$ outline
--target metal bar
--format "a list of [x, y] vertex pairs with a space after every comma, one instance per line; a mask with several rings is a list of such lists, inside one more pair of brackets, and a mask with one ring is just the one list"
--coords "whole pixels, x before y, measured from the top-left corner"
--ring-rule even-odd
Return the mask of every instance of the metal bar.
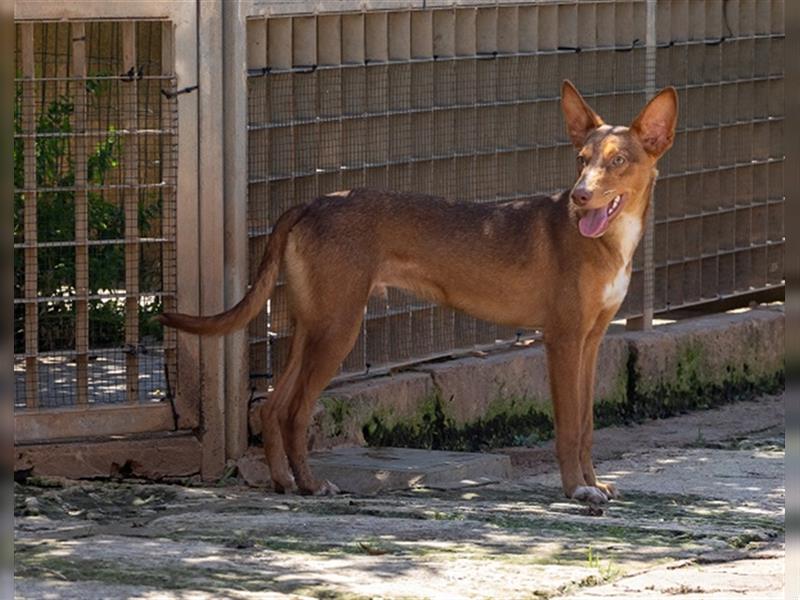
[[[254, 77], [263, 76], [269, 74], [283, 74], [290, 73], [309, 74], [319, 70], [346, 68], [358, 68], [363, 66], [454, 61], [487, 60], [503, 59], [516, 56], [523, 57], [566, 55], [602, 52], [626, 52], [636, 48], [646, 48], [646, 45], [617, 44], [613, 45], [582, 48], [541, 49], [529, 51], [505, 52], [500, 51], [484, 53], [480, 52], [461, 55], [442, 57], [414, 57], [395, 60], [391, 59], [371, 59], [365, 61], [363, 55], [359, 61], [350, 60], [346, 63], [338, 65], [304, 64], [285, 66], [271, 66], [261, 69], [253, 69], [247, 75]], [[728, 37], [725, 41], [730, 42], [757, 39], [784, 39], [786, 34], [776, 33], [763, 34]], [[681, 47], [685, 46], [706, 45], [719, 40], [674, 40], [668, 45]], [[661, 49], [654, 42], [653, 49]]]
[[[163, 188], [174, 188], [174, 185], [159, 182], [150, 184], [143, 183], [131, 184], [110, 184], [98, 186], [96, 185], [87, 185], [85, 189], [88, 191], [104, 191], [119, 190], [128, 191], [153, 190]], [[74, 186], [29, 188], [26, 186], [25, 188], [14, 190], [19, 193], [22, 192], [34, 191], [40, 194], [44, 193], [77, 191], [79, 189]]]
[[[87, 176], [87, 158], [86, 137], [76, 135], [73, 139], [74, 182], [76, 190], [74, 195], [75, 211], [75, 300], [76, 398], [77, 404], [82, 405], [88, 403], [88, 356], [89, 334], [88, 298], [89, 290], [88, 251], [88, 200], [86, 188]], [[85, 24], [81, 22], [74, 22], [70, 24], [72, 45], [72, 65], [71, 74], [78, 79], [73, 89], [74, 104], [73, 121], [73, 132], [84, 133], [86, 125], [86, 87], [83, 79], [87, 74]]]
[[[56, 350], [52, 351], [42, 351], [37, 355], [41, 360], [49, 357], [59, 358], [74, 357], [78, 353], [74, 350]], [[102, 347], [98, 348], [89, 346], [88, 353], [91, 355], [106, 356], [110, 354], [117, 354], [121, 352], [129, 351], [129, 349], [123, 348], [114, 348]], [[140, 353], [145, 354], [162, 350], [161, 345], [148, 345], [140, 344], [136, 350]], [[24, 357], [24, 354], [14, 354], [15, 359]]]
[[[136, 298], [160, 298], [166, 296], [167, 294], [156, 292], [148, 292], [140, 293], [135, 296], [131, 296], [127, 291], [123, 291], [116, 293], [90, 294], [86, 295], [86, 300], [106, 300]], [[31, 299], [22, 299], [18, 298], [14, 299], [14, 304], [27, 304], [34, 303], [38, 304], [53, 303], [63, 303], [76, 301], [78, 297], [74, 296], [41, 296]]]
[[[170, 187], [162, 190], [161, 246], [162, 250], [162, 307], [164, 312], [173, 312], [177, 310], [176, 287], [176, 252], [175, 187]], [[161, 27], [161, 75], [174, 80], [174, 23], [166, 20]], [[164, 366], [170, 388], [174, 385], [170, 376], [174, 376], [177, 366], [177, 331], [172, 328], [163, 328]], [[161, 138], [161, 182], [165, 181], [175, 170], [175, 155], [173, 151], [175, 128], [171, 127], [168, 135]], [[162, 123], [166, 119], [170, 119], [171, 126], [174, 118], [174, 104], [177, 100], [162, 94], [160, 107]], [[171, 397], [174, 393], [174, 389], [168, 389], [167, 394]]]
[[[250, 179], [248, 184], [262, 184], [280, 181], [287, 181], [303, 177], [309, 177], [327, 173], [334, 173], [352, 171], [359, 171], [365, 168], [377, 168], [428, 162], [433, 161], [444, 161], [459, 158], [486, 157], [504, 154], [509, 154], [531, 150], [550, 150], [570, 147], [569, 142], [544, 146], [535, 144], [510, 148], [497, 148], [483, 151], [479, 150], [471, 152], [457, 152], [420, 158], [410, 157], [381, 162], [371, 163], [366, 162], [361, 165], [349, 167], [345, 166], [329, 168], [319, 168], [312, 171], [294, 172]], [[739, 167], [745, 167], [769, 164], [785, 161], [781, 158], [775, 158], [757, 159], [731, 164], [698, 169], [684, 169], [678, 172], [658, 176], [660, 181], [683, 177], [687, 175], [712, 172], [718, 172]], [[563, 191], [564, 187], [547, 190], [542, 190], [542, 194], [553, 192]], [[522, 196], [531, 196], [531, 194], [522, 194]], [[717, 129], [713, 127], [708, 129]]]
[[[24, 242], [14, 244], [14, 249], [21, 249], [33, 246], [40, 248], [55, 248], [60, 247], [67, 248], [71, 248], [77, 245], [75, 241], [55, 241], [51, 242], [41, 242], [37, 244], [29, 244]], [[85, 244], [90, 247], [95, 246], [123, 245], [129, 242], [118, 238], [116, 239], [86, 240]], [[137, 240], [137, 243], [154, 243], [175, 242], [175, 237], [166, 238], [164, 237], [142, 237]]]
[[[110, 132], [100, 130], [94, 131], [90, 130], [86, 130], [82, 132], [73, 131], [63, 132], [45, 132], [23, 133], [15, 133], [14, 139], [25, 139], [31, 137], [38, 139], [57, 138], [97, 138], [101, 140], [108, 138]], [[135, 131], [129, 131], [122, 129], [114, 129], [114, 135], [123, 138], [130, 136], [143, 136], [152, 135], [161, 136], [165, 134], [173, 134], [177, 132], [173, 129], [155, 129], [149, 128]], [[37, 83], [43, 81], [40, 79], [36, 79]], [[86, 79], [81, 83], [85, 84]]]
[[[654, 248], [655, 226], [654, 187], [650, 189], [649, 209], [647, 213], [644, 240], [643, 256], [644, 260], [644, 279], [642, 329], [647, 330], [652, 329], [655, 288]], [[656, 21], [657, 13], [656, 0], [646, 0], [646, 39], [645, 80], [647, 99], [652, 98], [656, 92]]]
[[[643, 277], [642, 316], [627, 320], [627, 328], [638, 330], [651, 330], [654, 316], [655, 292], [654, 240], [655, 234], [655, 205], [654, 185], [650, 192], [649, 207], [646, 214], [645, 229], [642, 242], [643, 252]], [[646, 40], [645, 77], [646, 94], [648, 99], [654, 96], [656, 88], [656, 0], [646, 0]]]
[[[90, 81], [114, 81], [135, 79], [139, 81], [158, 80], [168, 81], [172, 78], [168, 76], [134, 75], [129, 76], [125, 75], [117, 75], [109, 76], [93, 75], [87, 78]], [[44, 76], [36, 77], [37, 81], [48, 82], [77, 82], [86, 81], [87, 77], [73, 76]], [[26, 78], [15, 78], [15, 82], [23, 81]], [[86, 24], [80, 21], [77, 21], [72, 24]], [[137, 19], [137, 22], [141, 21]]]
[[[126, 189], [123, 198], [125, 221], [125, 286], [127, 294], [137, 296], [139, 292], [139, 263], [138, 190]], [[121, 110], [123, 127], [129, 130], [136, 130], [138, 120], [138, 82], [133, 79], [122, 84], [123, 97]], [[124, 72], [137, 69], [136, 28], [136, 21], [126, 21], [121, 24], [122, 44], [122, 67]], [[125, 344], [130, 347], [135, 347], [139, 340], [139, 307], [136, 297], [127, 297], [125, 301]], [[138, 141], [129, 142], [123, 145], [122, 165], [125, 183], [134, 187], [138, 181], [139, 160]], [[135, 403], [139, 402], [139, 361], [136, 353], [128, 353], [126, 357], [126, 382], [128, 403]]]
[[[24, 200], [24, 239], [27, 246], [24, 250], [25, 274], [24, 294], [26, 300], [36, 300], [38, 293], [37, 207], [37, 192], [36, 153], [35, 140], [31, 137], [24, 141], [24, 180], [27, 191]], [[22, 130], [33, 134], [36, 129], [35, 101], [36, 85], [33, 79], [35, 75], [34, 36], [34, 25], [29, 22], [19, 25], [20, 35], [22, 70], [24, 78], [22, 92]], [[29, 409], [38, 407], [38, 307], [34, 301], [25, 308], [25, 342], [26, 364], [25, 383], [26, 405]]]
[[[290, 128], [300, 125], [312, 125], [328, 123], [343, 122], [352, 120], [359, 121], [366, 119], [400, 115], [410, 115], [441, 112], [448, 112], [461, 109], [494, 108], [530, 106], [545, 103], [552, 103], [559, 100], [558, 96], [548, 96], [529, 99], [481, 101], [477, 100], [473, 102], [430, 106], [422, 108], [406, 108], [376, 112], [365, 111], [361, 113], [336, 115], [328, 117], [319, 116], [303, 119], [293, 119], [276, 121], [260, 124], [248, 124], [247, 130], [251, 131]], [[698, 132], [722, 128], [733, 127], [743, 124], [783, 121], [783, 116], [774, 117], [770, 116], [751, 120], [692, 127], [680, 127], [676, 129], [676, 133]], [[583, 96], [590, 102], [599, 98], [613, 97], [618, 98], [622, 96], [641, 94], [641, 90], [622, 90], [608, 93], [587, 94]], [[688, 89], [709, 87], [710, 84], [694, 84], [680, 87]], [[783, 80], [781, 76], [762, 77], [763, 81]], [[754, 79], [743, 79], [749, 83]], [[566, 143], [558, 146], [570, 146]], [[544, 147], [535, 145], [531, 147]]]

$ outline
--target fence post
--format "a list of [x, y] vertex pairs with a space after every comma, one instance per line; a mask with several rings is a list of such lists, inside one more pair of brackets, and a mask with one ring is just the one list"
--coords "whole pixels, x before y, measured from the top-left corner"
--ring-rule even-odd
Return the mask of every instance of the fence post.
[[35, 82], [34, 25], [30, 23], [20, 24], [20, 36], [23, 82], [22, 95], [22, 129], [26, 135], [24, 143], [24, 242], [25, 282], [24, 286], [25, 304], [25, 392], [27, 408], [37, 408], [39, 403], [38, 350], [38, 334], [39, 328], [37, 295], [38, 297], [38, 245], [37, 202], [36, 118], [35, 94], [37, 90]]
[[[651, 188], [650, 206], [646, 217], [645, 230], [642, 242], [643, 250], [643, 290], [642, 313], [640, 317], [632, 318], [627, 320], [627, 328], [633, 330], [652, 330], [654, 310], [655, 277], [654, 254], [655, 213], [654, 200], [654, 188]], [[656, 94], [656, 28], [657, 0], [646, 0], [646, 19], [645, 80], [647, 100], [651, 99]]]
[[[223, 110], [224, 184], [225, 274], [225, 306], [230, 307], [240, 300], [246, 292], [248, 280], [248, 239], [247, 216], [248, 199], [247, 74], [247, 25], [241, 2], [225, 2], [223, 10]], [[249, 366], [248, 355], [248, 330], [246, 328], [225, 337], [225, 423], [226, 457], [231, 460], [242, 456], [247, 449], [248, 397]]]
[[86, 49], [86, 28], [84, 22], [74, 22], [70, 24], [72, 58], [70, 68], [71, 77], [76, 78], [70, 91], [74, 94], [73, 131], [80, 134], [74, 138], [74, 184], [76, 189], [74, 198], [75, 214], [75, 283], [76, 291], [75, 314], [76, 386], [76, 404], [83, 405], [88, 404], [88, 370], [89, 324], [88, 302], [89, 286], [88, 219], [88, 195], [86, 190], [87, 176], [87, 142], [83, 135], [86, 131], [87, 103], [86, 86], [84, 82], [87, 72]]
[[[219, 83], [223, 75], [222, 24], [223, 0], [203, 0], [198, 2], [198, 88], [199, 94], [198, 123], [199, 143], [198, 147], [199, 227], [200, 310], [205, 316], [224, 310], [224, 245], [223, 128], [223, 90]], [[201, 394], [203, 437], [202, 477], [207, 480], [217, 478], [222, 474], [225, 463], [225, 374], [224, 339], [213, 337], [200, 340]]]

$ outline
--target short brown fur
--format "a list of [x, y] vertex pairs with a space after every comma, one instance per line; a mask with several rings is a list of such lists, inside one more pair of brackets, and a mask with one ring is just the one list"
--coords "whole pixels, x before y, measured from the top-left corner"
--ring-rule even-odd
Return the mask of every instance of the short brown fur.
[[[669, 87], [650, 101], [630, 127], [609, 127], [593, 112], [569, 81], [563, 82], [561, 106], [573, 145], [580, 151], [578, 180], [572, 189], [552, 198], [536, 198], [495, 205], [456, 202], [425, 195], [361, 189], [333, 193], [286, 212], [275, 226], [253, 286], [239, 304], [224, 313], [208, 317], [162, 314], [163, 324], [200, 334], [220, 335], [243, 327], [255, 316], [273, 290], [279, 266], [284, 261], [295, 333], [287, 365], [261, 415], [265, 455], [276, 490], [285, 491], [296, 483], [301, 493], [332, 493], [336, 486], [314, 479], [307, 463], [307, 431], [314, 403], [356, 341], [368, 295], [394, 286], [487, 320], [520, 327], [538, 327], [544, 331], [556, 427], [556, 448], [565, 495], [594, 506], [605, 502], [617, 492], [596, 479], [591, 457], [595, 366], [600, 341], [624, 297], [630, 275], [632, 254], [642, 234], [658, 158], [672, 145], [677, 115], [677, 94]], [[591, 209], [611, 210], [612, 201], [620, 204], [601, 237], [584, 237], [577, 223]], [[578, 189], [586, 192], [581, 204], [575, 200]]]

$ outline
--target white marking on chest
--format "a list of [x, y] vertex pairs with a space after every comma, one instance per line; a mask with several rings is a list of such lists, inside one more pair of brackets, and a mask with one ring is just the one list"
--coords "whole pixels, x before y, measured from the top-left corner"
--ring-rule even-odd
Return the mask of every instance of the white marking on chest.
[[618, 216], [618, 230], [619, 250], [625, 266], [631, 261], [636, 248], [640, 240], [642, 231], [641, 232], [642, 225], [640, 219], [634, 216], [622, 213]]
[[620, 305], [627, 292], [630, 280], [630, 275], [627, 265], [623, 265], [617, 272], [613, 280], [605, 285], [603, 292], [603, 304], [608, 307]]
[[605, 306], [611, 307], [621, 304], [627, 292], [630, 281], [630, 263], [641, 236], [641, 220], [630, 215], [622, 214], [618, 216], [618, 237], [619, 249], [623, 262], [612, 280], [603, 287], [603, 302]]

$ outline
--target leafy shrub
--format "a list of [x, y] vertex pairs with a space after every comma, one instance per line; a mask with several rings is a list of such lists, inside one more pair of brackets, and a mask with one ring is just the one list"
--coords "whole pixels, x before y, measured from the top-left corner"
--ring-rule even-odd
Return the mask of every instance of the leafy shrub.
[[[70, 151], [71, 135], [38, 135], [35, 140], [36, 180], [38, 191], [36, 199], [38, 242], [69, 242], [75, 240], [75, 167]], [[39, 304], [39, 351], [73, 348], [75, 335], [74, 302], [70, 300], [75, 294], [75, 250], [70, 245], [38, 248], [37, 292], [39, 297], [56, 297], [60, 299]], [[89, 246], [89, 295], [97, 295], [124, 288], [124, 243]], [[89, 240], [120, 240], [124, 238], [125, 217], [122, 203], [115, 200], [113, 191], [87, 191]], [[124, 342], [124, 300], [89, 300], [90, 345], [94, 347], [121, 346]], [[113, 126], [109, 125], [106, 136], [95, 142], [87, 159], [87, 182], [89, 187], [102, 185], [118, 180], [123, 139]], [[67, 95], [59, 95], [51, 100], [37, 117], [36, 128], [38, 134], [56, 133], [67, 134], [72, 131], [71, 118], [76, 107]], [[14, 199], [14, 243], [24, 242], [24, 206], [25, 202], [24, 139], [15, 136], [13, 149], [15, 194]], [[158, 191], [145, 196], [140, 194], [138, 206], [140, 230], [146, 235], [159, 228], [162, 202]], [[140, 334], [161, 340], [161, 328], [151, 324], [151, 317], [161, 311], [161, 300], [140, 307]], [[25, 274], [23, 249], [14, 251], [14, 291], [16, 299], [24, 297]], [[111, 102], [107, 96], [108, 86], [101, 80], [90, 80], [86, 82], [87, 98], [96, 105]], [[14, 305], [14, 352], [24, 352], [24, 306]], [[14, 115], [15, 133], [21, 133], [21, 86], [17, 86]]]

